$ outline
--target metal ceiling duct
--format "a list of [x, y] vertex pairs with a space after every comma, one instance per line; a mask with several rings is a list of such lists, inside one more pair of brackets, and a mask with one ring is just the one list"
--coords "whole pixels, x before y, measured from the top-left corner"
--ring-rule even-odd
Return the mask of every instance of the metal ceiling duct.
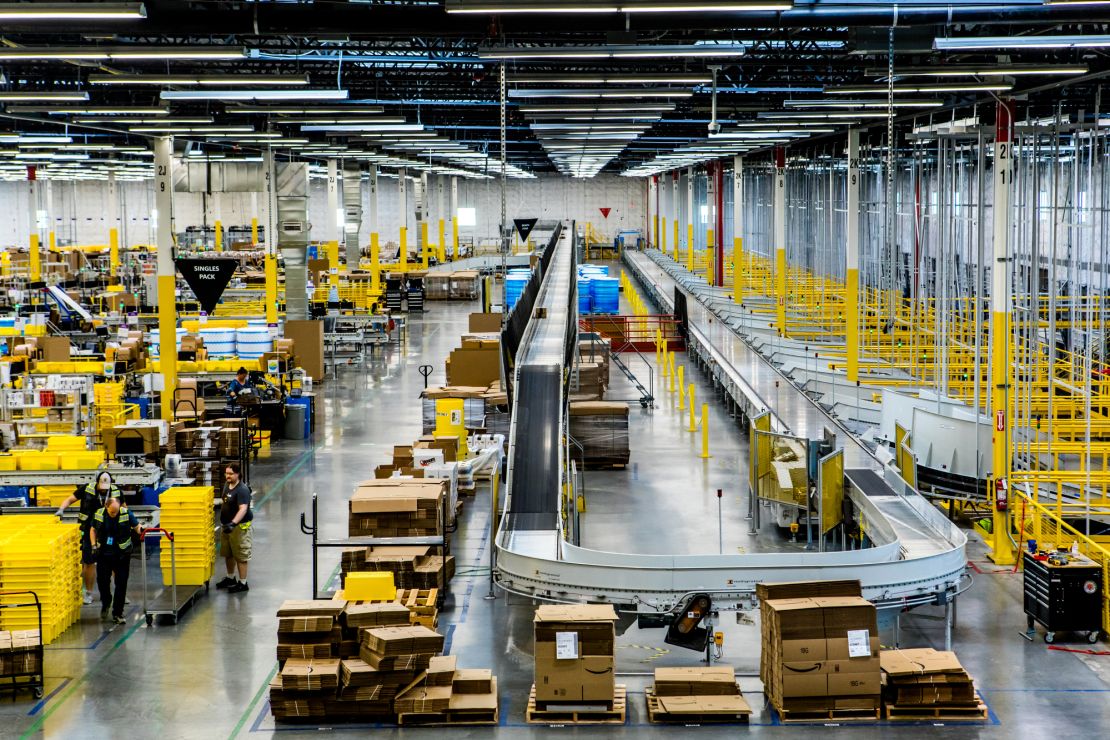
[[276, 163], [277, 247], [284, 262], [285, 280], [286, 320], [303, 320], [309, 317], [307, 293], [307, 247], [309, 242], [310, 224], [308, 220], [308, 164], [301, 162]]
[[362, 166], [356, 163], [343, 163], [342, 193], [344, 213], [344, 247], [348, 272], [358, 268], [361, 251], [359, 239], [362, 217]]

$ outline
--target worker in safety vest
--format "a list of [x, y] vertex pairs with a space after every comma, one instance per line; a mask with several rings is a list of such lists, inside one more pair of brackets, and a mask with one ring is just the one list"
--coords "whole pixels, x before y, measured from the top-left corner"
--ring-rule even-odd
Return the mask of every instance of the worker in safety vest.
[[81, 558], [85, 590], [83, 602], [87, 606], [93, 603], [93, 591], [97, 578], [96, 560], [91, 545], [89, 534], [95, 513], [106, 505], [108, 500], [112, 498], [121, 499], [120, 489], [114, 484], [110, 473], [101, 470], [93, 483], [78, 487], [75, 492], [65, 499], [56, 511], [56, 516], [61, 517], [65, 509], [77, 500], [81, 503], [78, 516], [81, 539]]
[[[142, 529], [133, 513], [116, 498], [110, 498], [106, 505], [95, 513], [90, 535], [93, 550], [97, 555], [97, 577], [101, 600], [101, 620], [107, 620], [110, 608], [115, 624], [124, 624], [123, 613], [125, 604], [131, 557], [135, 544], [142, 533]], [[115, 580], [115, 592], [113, 597], [111, 586], [113, 576]]]

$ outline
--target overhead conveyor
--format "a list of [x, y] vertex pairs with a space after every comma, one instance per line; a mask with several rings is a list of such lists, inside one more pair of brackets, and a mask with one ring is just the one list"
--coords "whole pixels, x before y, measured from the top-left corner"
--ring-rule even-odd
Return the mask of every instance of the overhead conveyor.
[[864, 523], [871, 548], [823, 552], [680, 555], [651, 555], [607, 552], [574, 545], [560, 524], [572, 516], [573, 497], [564, 495], [571, 479], [565, 446], [566, 392], [556, 380], [569, 370], [568, 328], [577, 325], [573, 237], [565, 228], [551, 240], [549, 261], [516, 358], [506, 512], [497, 533], [495, 577], [501, 589], [536, 599], [571, 602], [608, 602], [627, 612], [646, 614], [671, 612], [696, 592], [710, 594], [717, 609], [751, 608], [757, 583], [851, 578], [861, 580], [865, 595], [882, 609], [898, 610], [925, 604], [949, 605], [965, 586], [966, 536], [833, 418], [787, 380], [695, 297], [675, 288], [675, 280], [643, 253], [625, 252], [625, 263], [663, 312], [674, 312], [675, 294], [685, 299], [690, 351], [702, 355], [703, 362], [727, 394], [747, 413], [771, 412], [773, 431], [813, 437], [828, 429], [836, 430], [837, 447], [843, 447], [847, 495]]

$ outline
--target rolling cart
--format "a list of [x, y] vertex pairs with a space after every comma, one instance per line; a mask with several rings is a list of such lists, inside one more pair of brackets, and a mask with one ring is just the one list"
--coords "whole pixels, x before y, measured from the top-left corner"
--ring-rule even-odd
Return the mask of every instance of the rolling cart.
[[[176, 625], [182, 612], [197, 599], [202, 592], [207, 593], [210, 585], [207, 581], [203, 586], [186, 586], [178, 587], [176, 581], [176, 563], [174, 539], [172, 532], [159, 528], [151, 528], [143, 531], [140, 536], [143, 591], [143, 613], [148, 626], [152, 626], [156, 616], [168, 616]], [[147, 574], [147, 562], [146, 539], [149, 535], [163, 537], [170, 542], [171, 582], [168, 592], [165, 587], [151, 598], [149, 584]]]
[[1028, 556], [1024, 557], [1023, 599], [1028, 621], [1027, 638], [1032, 639], [1036, 623], [1041, 624], [1045, 629], [1044, 642], [1051, 644], [1056, 641], [1056, 634], [1061, 632], [1086, 633], [1087, 642], [1093, 644], [1099, 640], [1102, 615], [1102, 567], [1087, 558], [1068, 555], [1066, 562], [1058, 564]]
[[0, 591], [0, 595], [7, 596], [29, 595], [31, 600], [12, 603], [0, 603], [0, 610], [24, 608], [34, 608], [37, 613], [37, 644], [25, 647], [0, 647], [0, 690], [9, 691], [14, 695], [21, 690], [30, 690], [36, 699], [41, 699], [44, 693], [44, 650], [42, 640], [42, 607], [36, 592], [28, 590], [21, 591]]

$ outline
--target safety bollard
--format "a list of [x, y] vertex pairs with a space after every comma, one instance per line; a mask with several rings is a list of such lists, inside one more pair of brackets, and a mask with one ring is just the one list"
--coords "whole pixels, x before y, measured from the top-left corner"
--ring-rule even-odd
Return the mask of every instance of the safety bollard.
[[692, 382], [689, 386], [689, 423], [688, 432], [696, 432], [695, 405], [695, 386]]
[[708, 417], [708, 404], [702, 403], [701, 420], [702, 451], [700, 457], [707, 460], [710, 457], [709, 452]]
[[674, 393], [675, 389], [675, 356], [673, 351], [668, 350], [667, 353], [668, 380], [669, 380], [668, 388], [669, 392]]
[[681, 411], [685, 409], [685, 397], [686, 391], [684, 383], [684, 366], [679, 366], [677, 370], [679, 399], [678, 410]]

